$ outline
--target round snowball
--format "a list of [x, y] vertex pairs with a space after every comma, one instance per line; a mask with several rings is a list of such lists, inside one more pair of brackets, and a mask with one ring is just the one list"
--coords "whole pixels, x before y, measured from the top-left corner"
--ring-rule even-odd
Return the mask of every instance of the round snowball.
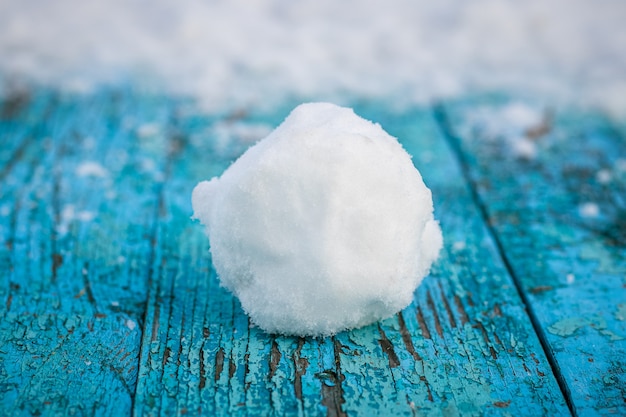
[[442, 245], [441, 229], [433, 217], [432, 197], [410, 157], [397, 141], [379, 126], [359, 117], [350, 109], [326, 103], [311, 103], [298, 106], [278, 128], [247, 151], [219, 177], [199, 183], [193, 191], [192, 200], [194, 216], [204, 224], [210, 241], [212, 260], [222, 284], [236, 295], [254, 323], [268, 332], [304, 336], [325, 336], [387, 318], [407, 306], [412, 301], [414, 291], [428, 272]]

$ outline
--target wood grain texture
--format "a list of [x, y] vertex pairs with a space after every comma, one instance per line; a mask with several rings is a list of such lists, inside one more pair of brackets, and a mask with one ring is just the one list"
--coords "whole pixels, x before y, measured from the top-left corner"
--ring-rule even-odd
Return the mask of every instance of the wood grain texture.
[[0, 280], [0, 415], [126, 415], [130, 413], [135, 390], [142, 319], [153, 250], [152, 241], [158, 203], [153, 171], [167, 159], [157, 138], [138, 139], [136, 124], [128, 115], [149, 120], [159, 117], [159, 105], [155, 101], [107, 93], [83, 97], [63, 97], [44, 94], [29, 98], [13, 121], [20, 125], [12, 128], [3, 123], [2, 144], [23, 143], [10, 159], [4, 159], [2, 189], [0, 200], [0, 262], [2, 266]]
[[[212, 267], [207, 242], [199, 225], [191, 222], [190, 192], [197, 182], [220, 173], [243, 148], [237, 138], [232, 138], [235, 149], [221, 147], [212, 137], [218, 124], [232, 122], [187, 115], [175, 121], [177, 150], [168, 181], [164, 183], [162, 211], [157, 232], [155, 259], [155, 276], [150, 287], [134, 411], [136, 415], [174, 415], [191, 414], [228, 415], [401, 415], [568, 414], [567, 407], [526, 312], [464, 179], [457, 160], [436, 125], [429, 109], [395, 117], [379, 107], [364, 107], [360, 110], [402, 140], [405, 147], [413, 154], [435, 196], [437, 217], [441, 219], [447, 244], [432, 274], [417, 292], [415, 302], [402, 313], [377, 324], [323, 339], [285, 337], [265, 334], [249, 322], [236, 299], [220, 287]], [[236, 122], [243, 126], [261, 121], [275, 126], [287, 113], [267, 115], [246, 115]]]
[[[573, 408], [577, 415], [622, 415], [626, 414], [626, 276], [626, 139], [606, 116], [567, 109], [544, 109], [533, 101], [515, 102], [503, 97], [484, 98], [453, 103], [440, 108], [441, 120], [464, 163], [467, 176], [472, 182], [478, 200], [515, 278], [530, 308], [538, 330]], [[513, 105], [521, 105], [545, 113], [543, 127], [522, 132], [501, 131], [497, 134], [487, 128], [488, 120], [474, 117], [480, 112], [492, 118], [501, 116], [503, 109]], [[522, 158], [511, 149], [510, 135], [521, 134], [533, 142], [537, 153], [529, 158]]]
[[39, 90], [3, 98], [0, 112], [0, 415], [344, 415], [570, 415], [567, 402], [577, 415], [624, 414], [624, 321], [626, 317], [624, 229], [626, 184], [626, 143], [610, 121], [597, 115], [565, 112], [547, 117], [548, 124], [524, 133], [534, 138], [537, 154], [526, 160], [509, 151], [507, 138], [487, 137], [471, 115], [507, 105], [507, 100], [487, 97], [401, 113], [373, 104], [361, 104], [356, 110], [400, 139], [431, 188], [446, 242], [441, 257], [407, 309], [386, 320], [324, 340], [267, 335], [250, 323], [237, 300], [219, 285], [201, 225], [191, 220], [190, 192], [197, 182], [219, 174], [243, 151], [288, 114], [288, 107], [265, 113], [243, 112], [213, 118], [202, 114], [195, 104], [178, 98], [138, 95], [128, 91], [103, 91], [76, 98]]

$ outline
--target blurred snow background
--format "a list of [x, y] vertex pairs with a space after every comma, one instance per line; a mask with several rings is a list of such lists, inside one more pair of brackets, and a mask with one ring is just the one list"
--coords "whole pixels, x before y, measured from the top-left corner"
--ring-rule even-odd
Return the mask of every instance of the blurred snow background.
[[35, 82], [78, 91], [89, 90], [102, 84], [130, 83], [136, 86], [159, 86], [169, 92], [196, 96], [209, 111], [279, 103], [283, 99], [349, 101], [357, 99], [374, 99], [402, 105], [479, 91], [505, 91], [535, 95], [543, 99], [595, 106], [626, 115], [626, 2], [619, 0], [529, 0], [525, 1], [485, 0], [384, 0], [301, 0], [237, 0], [233, 1], [189, 0], [114, 0], [100, 1], [56, 0], [0, 0], [0, 85], [7, 86], [25, 82]]

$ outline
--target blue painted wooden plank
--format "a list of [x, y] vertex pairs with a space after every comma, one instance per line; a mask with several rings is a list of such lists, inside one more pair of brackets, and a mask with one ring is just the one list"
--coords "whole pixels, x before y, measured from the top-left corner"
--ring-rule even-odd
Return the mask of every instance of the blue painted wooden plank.
[[[152, 231], [158, 200], [154, 184], [165, 159], [161, 139], [141, 133], [140, 123], [160, 117], [162, 105], [155, 101], [103, 92], [94, 96], [58, 97], [45, 118], [39, 120], [37, 104], [23, 110], [31, 115], [21, 119], [33, 133], [22, 152], [10, 161], [0, 198], [0, 207], [10, 207], [0, 215], [0, 257], [3, 267], [0, 273], [0, 415], [70, 415], [74, 414], [123, 415], [130, 413], [135, 387], [143, 311], [150, 265]], [[16, 132], [10, 130], [7, 137], [11, 139]]]
[[19, 160], [21, 155], [29, 143], [42, 133], [37, 129], [41, 127], [40, 120], [46, 117], [47, 112], [52, 104], [52, 98], [49, 93], [43, 91], [30, 94], [23, 91], [16, 91], [0, 99], [0, 168], [0, 181], [4, 180], [15, 161]]
[[195, 183], [221, 173], [233, 157], [244, 149], [245, 139], [234, 137], [234, 150], [216, 140], [216, 132], [222, 123], [239, 123], [243, 128], [252, 123], [276, 124], [285, 114], [258, 115], [248, 114], [238, 121], [205, 119], [186, 112], [175, 123], [177, 152], [171, 167], [171, 177], [164, 185], [162, 210], [155, 242], [155, 277], [150, 287], [134, 412], [138, 415], [207, 414], [216, 415], [433, 415], [568, 414], [567, 407], [515, 287], [475, 203], [459, 165], [428, 109], [400, 115], [377, 106], [363, 107], [359, 110], [401, 139], [432, 188], [447, 244], [432, 274], [416, 293], [415, 302], [402, 313], [383, 322], [330, 338], [319, 339], [272, 336], [250, 326], [237, 301], [218, 284], [200, 225], [191, 223], [190, 193]]
[[[477, 191], [477, 197], [507, 259], [509, 265], [528, 304], [574, 410], [579, 415], [626, 414], [626, 327], [624, 312], [626, 304], [626, 140], [605, 116], [579, 110], [553, 109], [549, 112], [536, 103], [503, 97], [482, 98], [446, 105], [444, 124], [465, 164], [465, 168]], [[503, 127], [497, 121], [513, 109], [527, 113], [545, 112], [544, 121], [537, 126]], [[515, 141], [530, 142], [532, 153], [515, 152]]]
[[[1, 404], [7, 412], [55, 414], [80, 413], [127, 415], [134, 400], [134, 413], [153, 415], [194, 414], [388, 415], [493, 414], [562, 414], [567, 410], [516, 291], [468, 189], [459, 166], [427, 110], [398, 116], [375, 106], [360, 111], [402, 139], [433, 190], [447, 245], [438, 264], [403, 314], [365, 328], [320, 340], [270, 336], [250, 326], [238, 303], [217, 283], [208, 254], [208, 244], [199, 226], [190, 222], [189, 194], [197, 181], [220, 173], [232, 158], [248, 146], [250, 132], [260, 132], [259, 126], [275, 125], [284, 114], [251, 114], [240, 120], [214, 120], [194, 115], [188, 103], [124, 95], [102, 94], [81, 99], [61, 100], [39, 132], [51, 141], [29, 141], [18, 161], [7, 172], [8, 183], [0, 199], [10, 210], [0, 223], [3, 241], [0, 258], [11, 274], [3, 274], [2, 344], [0, 383], [5, 393]], [[220, 131], [241, 136], [220, 143], [213, 140]], [[133, 400], [137, 355], [140, 351], [139, 378]], [[29, 278], [28, 285], [12, 285]], [[146, 321], [142, 322], [146, 296]]]
[[[459, 167], [429, 114], [424, 112], [390, 120], [379, 119], [389, 131], [399, 137], [433, 191], [437, 216], [441, 219], [446, 245], [431, 275], [417, 291], [415, 304], [405, 311], [401, 319], [381, 322], [382, 332], [392, 345], [401, 348], [394, 350], [396, 357], [415, 362], [425, 368], [420, 378], [421, 384], [406, 384], [407, 392], [413, 403], [423, 405], [418, 411], [436, 413], [446, 410], [454, 413], [475, 414], [507, 412], [524, 415], [562, 413], [567, 411], [551, 376], [550, 370], [526, 317], [526, 313], [495, 247], [471, 198]], [[411, 372], [399, 372], [396, 381], [411, 381]], [[433, 356], [438, 366], [430, 368]], [[398, 371], [406, 368], [399, 366], [391, 368]], [[546, 390], [534, 390], [544, 384]], [[430, 403], [423, 400], [432, 397], [434, 401]], [[426, 347], [428, 354], [421, 353]]]

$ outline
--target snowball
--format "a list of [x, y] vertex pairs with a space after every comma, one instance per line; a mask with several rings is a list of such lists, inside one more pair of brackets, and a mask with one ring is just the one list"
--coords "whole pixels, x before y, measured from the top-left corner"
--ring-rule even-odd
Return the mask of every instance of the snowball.
[[235, 294], [254, 323], [269, 333], [321, 336], [368, 324], [393, 315], [412, 301], [414, 291], [428, 272], [442, 245], [440, 226], [434, 219], [431, 194], [406, 152], [399, 143], [379, 126], [356, 116], [352, 110], [325, 103], [311, 103], [298, 106], [279, 127], [247, 151], [218, 178], [200, 182], [192, 192], [193, 215], [204, 224], [210, 240], [212, 259], [222, 285]]

